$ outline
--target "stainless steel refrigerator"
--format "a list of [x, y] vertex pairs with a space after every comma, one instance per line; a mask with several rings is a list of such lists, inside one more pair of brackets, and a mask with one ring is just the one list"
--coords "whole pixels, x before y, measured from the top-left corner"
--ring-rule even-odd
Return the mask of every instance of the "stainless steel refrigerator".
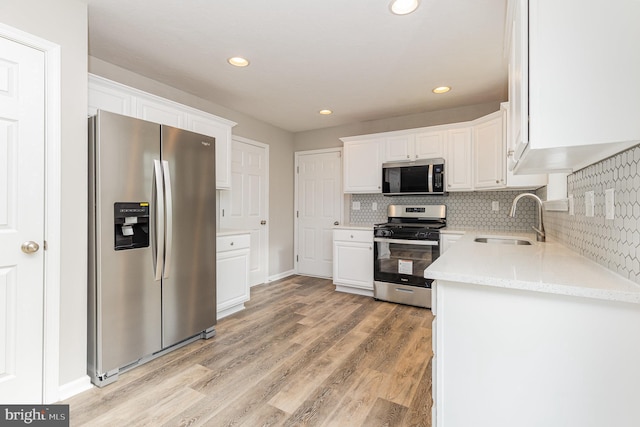
[[216, 309], [215, 138], [104, 111], [89, 119], [89, 277], [88, 372], [94, 384], [101, 386], [114, 382], [120, 373], [190, 341], [215, 335]]

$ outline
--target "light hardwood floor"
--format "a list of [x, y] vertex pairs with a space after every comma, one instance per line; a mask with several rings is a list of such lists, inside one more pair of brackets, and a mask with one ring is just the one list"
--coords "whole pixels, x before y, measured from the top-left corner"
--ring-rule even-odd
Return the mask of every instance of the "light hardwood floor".
[[71, 426], [300, 426], [431, 426], [431, 310], [376, 301], [372, 298], [336, 292], [330, 280], [298, 276], [293, 276], [276, 282], [253, 287], [247, 309], [218, 321], [217, 336], [209, 340], [199, 340], [121, 375], [116, 382], [101, 389], [95, 388], [63, 402], [70, 404]]

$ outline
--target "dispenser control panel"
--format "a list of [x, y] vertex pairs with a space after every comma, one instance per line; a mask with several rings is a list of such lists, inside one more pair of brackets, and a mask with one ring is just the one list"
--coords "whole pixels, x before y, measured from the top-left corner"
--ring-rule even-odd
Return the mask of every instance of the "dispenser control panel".
[[147, 247], [149, 246], [149, 202], [116, 202], [114, 205], [114, 250], [124, 250]]

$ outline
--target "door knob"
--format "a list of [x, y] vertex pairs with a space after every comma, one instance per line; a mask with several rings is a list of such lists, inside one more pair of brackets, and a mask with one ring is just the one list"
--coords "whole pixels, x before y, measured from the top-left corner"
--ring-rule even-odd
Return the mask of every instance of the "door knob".
[[35, 253], [39, 250], [39, 246], [36, 242], [32, 241], [26, 241], [28, 242], [24, 242], [21, 246], [21, 249], [24, 253], [29, 254]]

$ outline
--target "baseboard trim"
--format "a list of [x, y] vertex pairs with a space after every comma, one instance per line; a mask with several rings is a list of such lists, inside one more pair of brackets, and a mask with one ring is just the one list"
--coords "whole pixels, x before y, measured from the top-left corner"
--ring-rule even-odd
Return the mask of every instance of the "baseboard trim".
[[70, 382], [60, 386], [59, 385], [58, 394], [59, 401], [65, 400], [71, 397], [93, 388], [89, 375], [86, 375], [82, 377]]
[[270, 282], [286, 278], [295, 274], [295, 270], [290, 270], [285, 272], [284, 272], [271, 276], [268, 277], [268, 282]]

